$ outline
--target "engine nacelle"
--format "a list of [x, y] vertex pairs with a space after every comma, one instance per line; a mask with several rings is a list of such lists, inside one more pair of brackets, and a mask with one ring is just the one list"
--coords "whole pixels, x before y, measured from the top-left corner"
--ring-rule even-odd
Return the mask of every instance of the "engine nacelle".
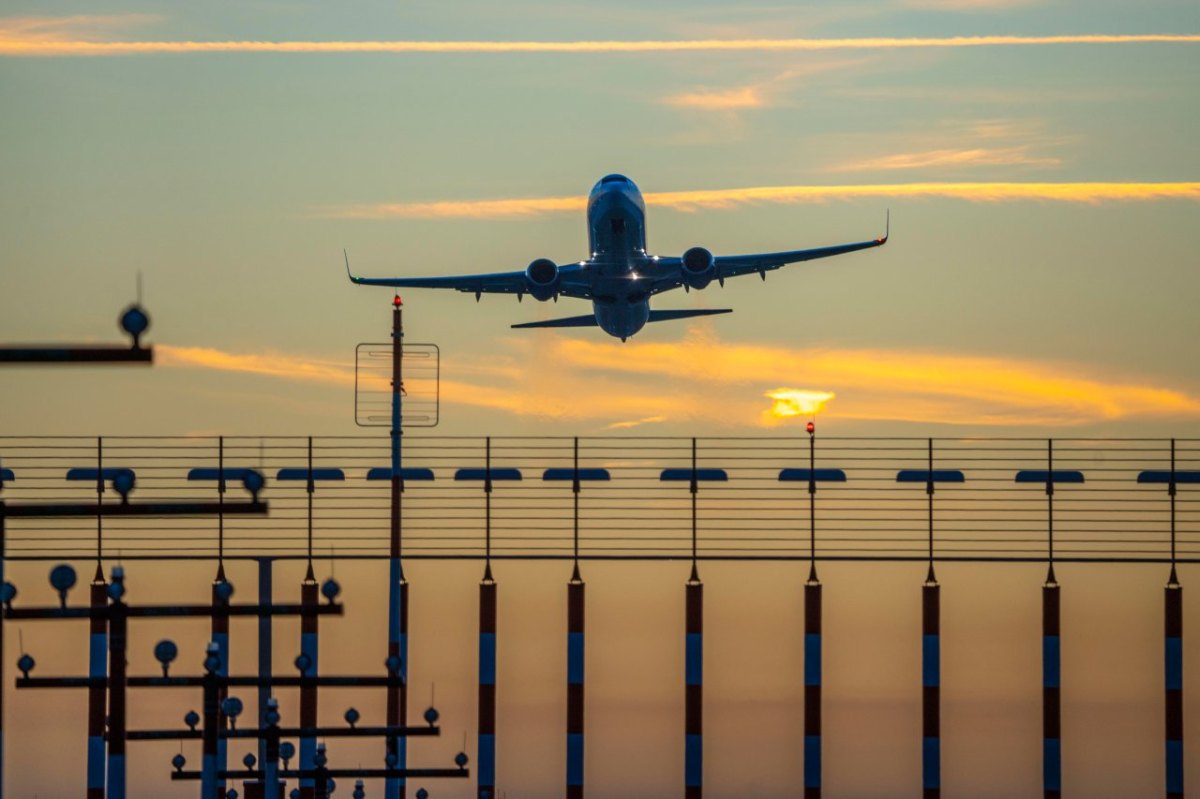
[[682, 281], [691, 288], [702, 289], [708, 285], [715, 275], [715, 262], [713, 254], [708, 250], [702, 247], [694, 247], [687, 250], [683, 255], [681, 261]]
[[560, 279], [558, 266], [548, 259], [537, 259], [530, 263], [526, 270], [525, 276], [529, 294], [537, 300], [544, 301], [551, 299], [558, 293], [558, 287]]

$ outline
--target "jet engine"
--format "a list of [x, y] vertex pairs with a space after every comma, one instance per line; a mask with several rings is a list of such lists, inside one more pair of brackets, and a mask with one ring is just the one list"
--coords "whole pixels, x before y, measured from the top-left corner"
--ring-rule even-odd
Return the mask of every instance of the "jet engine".
[[551, 261], [543, 258], [535, 260], [528, 265], [525, 275], [529, 294], [537, 300], [544, 301], [551, 299], [558, 293], [558, 287], [560, 278], [558, 266]]
[[682, 256], [681, 263], [682, 280], [689, 288], [704, 289], [711, 281], [715, 274], [715, 264], [714, 257], [710, 251], [702, 247], [694, 247], [687, 250]]

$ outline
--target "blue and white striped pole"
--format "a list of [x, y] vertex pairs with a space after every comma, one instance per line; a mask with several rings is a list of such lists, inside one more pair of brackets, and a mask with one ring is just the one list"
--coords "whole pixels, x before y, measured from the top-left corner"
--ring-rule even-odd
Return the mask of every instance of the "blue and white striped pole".
[[686, 586], [685, 693], [685, 799], [701, 799], [703, 779], [703, 585], [699, 577], [695, 561], [693, 561], [692, 571]]
[[[1164, 663], [1166, 719], [1165, 730], [1166, 799], [1183, 799], [1184, 793], [1183, 700], [1183, 660], [1182, 587], [1178, 580], [1176, 569], [1176, 497], [1175, 440], [1171, 439], [1171, 468], [1168, 489], [1170, 504], [1171, 568], [1168, 583], [1164, 590], [1165, 624], [1165, 644]], [[1192, 477], [1200, 477], [1193, 472]]]
[[922, 658], [923, 690], [923, 799], [938, 799], [940, 795], [940, 622], [940, 587], [936, 580], [931, 562], [925, 584], [922, 588], [923, 648]]
[[1062, 791], [1061, 686], [1061, 589], [1056, 579], [1054, 568], [1055, 555], [1054, 542], [1054, 506], [1055, 484], [1079, 484], [1085, 481], [1083, 473], [1076, 470], [1054, 470], [1053, 439], [1047, 441], [1047, 468], [1043, 470], [1021, 470], [1016, 473], [1015, 482], [1043, 484], [1047, 500], [1047, 572], [1042, 591], [1043, 603], [1043, 795], [1048, 799], [1059, 799]]
[[496, 764], [495, 755], [495, 746], [497, 647], [497, 587], [488, 563], [480, 588], [479, 682], [478, 689], [478, 742], [477, 799], [495, 799]]
[[205, 675], [203, 681], [203, 707], [201, 793], [202, 799], [218, 799], [218, 776], [217, 759], [218, 753], [220, 708], [219, 691], [219, 672], [220, 666], [218, 648], [215, 642], [211, 642], [206, 646]]
[[822, 676], [822, 588], [815, 565], [815, 499], [816, 495], [815, 444], [815, 421], [809, 421], [805, 427], [809, 435], [810, 451], [808, 482], [810, 529], [810, 571], [804, 590], [805, 635], [804, 646], [804, 799], [820, 799], [822, 783], [822, 734], [821, 730]]
[[[4, 775], [4, 704], [3, 700], [4, 672], [3, 668], [4, 658], [4, 613], [0, 611], [0, 799], [3, 797]], [[13, 479], [12, 471], [0, 467], [0, 587], [6, 582], [5, 568], [6, 546], [6, 504], [2, 493], [5, 482]], [[89, 779], [91, 774], [91, 764], [89, 759]], [[89, 737], [89, 758], [91, 750]], [[88, 799], [92, 799], [89, 793]]]
[[[308, 573], [301, 587], [301, 654], [299, 659], [301, 681], [300, 696], [300, 727], [310, 730], [317, 726], [317, 689], [315, 683], [302, 678], [316, 679], [318, 672], [318, 616], [316, 612], [318, 604], [318, 587], [310, 561]], [[315, 768], [317, 741], [313, 734], [301, 735], [299, 743], [300, 768], [305, 771]], [[315, 796], [316, 784], [313, 776], [299, 778], [301, 799], [311, 799]]]
[[[258, 715], [260, 728], [265, 729], [270, 726], [266, 716], [272, 707], [271, 686], [272, 672], [272, 646], [273, 630], [270, 613], [263, 613], [257, 619], [258, 641], [258, 668], [259, 676], [263, 681], [258, 686]], [[258, 558], [258, 604], [264, 608], [273, 604], [272, 558], [267, 557]], [[272, 787], [277, 781], [275, 770], [275, 762], [272, 758], [269, 738], [265, 736], [259, 739], [259, 760], [264, 770], [264, 797], [271, 797], [276, 789]], [[278, 746], [276, 741], [275, 752], [276, 759]]]
[[[106, 749], [105, 736], [106, 692], [102, 682], [107, 676], [106, 664], [108, 645], [108, 622], [102, 615], [93, 615], [90, 620], [89, 661], [89, 677], [93, 680], [88, 690], [87, 799], [104, 799], [105, 789], [105, 767]], [[99, 562], [90, 590], [90, 604], [93, 611], [103, 610], [108, 603], [107, 587]]]
[[566, 792], [567, 799], [584, 799], [584, 741], [585, 609], [585, 587], [576, 562], [573, 574], [568, 586], [567, 697], [567, 755]]
[[1180, 799], [1184, 796], [1183, 683], [1183, 653], [1182, 588], [1177, 575], [1176, 505], [1177, 487], [1180, 483], [1200, 484], [1200, 470], [1181, 471], [1176, 469], [1175, 440], [1170, 441], [1170, 469], [1142, 471], [1137, 478], [1138, 483], [1167, 484], [1170, 510], [1170, 573], [1164, 592], [1165, 625], [1164, 658], [1165, 718], [1165, 791], [1168, 799]]
[[814, 564], [810, 569], [810, 576], [804, 590], [805, 607], [804, 678], [804, 799], [820, 799], [822, 784], [821, 681], [822, 673], [822, 636], [821, 627], [822, 609], [821, 605], [822, 587], [817, 577]]
[[1062, 640], [1060, 636], [1061, 613], [1060, 588], [1054, 574], [1054, 439], [1047, 439], [1046, 444], [1046, 559], [1046, 581], [1042, 588], [1042, 784], [1044, 799], [1059, 799], [1062, 794]]
[[[217, 670], [217, 676], [223, 678], [228, 677], [229, 651], [229, 603], [231, 586], [225, 578], [222, 566], [212, 587], [212, 604], [213, 612], [211, 629], [212, 641], [215, 645], [220, 664]], [[228, 740], [223, 736], [217, 738], [216, 767], [218, 773], [227, 769]], [[225, 726], [225, 717], [221, 708], [228, 691], [227, 687], [223, 685], [217, 689], [219, 728], [223, 730]], [[216, 795], [218, 799], [224, 799], [226, 786], [226, 778], [218, 776], [217, 781]]]
[[1051, 570], [1043, 589], [1043, 770], [1044, 798], [1057, 799], [1061, 796], [1061, 656], [1060, 631], [1060, 589]]
[[940, 589], [934, 569], [934, 500], [935, 484], [939, 482], [965, 483], [965, 475], [959, 470], [933, 468], [933, 441], [931, 437], [928, 441], [928, 466], [927, 470], [905, 469], [897, 473], [897, 482], [924, 483], [927, 495], [928, 527], [928, 570], [922, 589], [922, 703], [923, 729], [922, 746], [923, 796], [927, 799], [940, 798], [941, 782], [940, 696]]
[[497, 652], [497, 588], [490, 566], [492, 472], [491, 467], [491, 442], [488, 436], [486, 443], [484, 479], [485, 505], [485, 572], [480, 585], [480, 618], [478, 710], [478, 760], [477, 799], [494, 799], [496, 778], [495, 743]]
[[579, 468], [579, 440], [575, 437], [573, 448], [573, 465], [569, 468], [551, 468], [544, 471], [543, 479], [549, 481], [571, 481], [573, 501], [573, 570], [568, 586], [567, 655], [567, 741], [566, 794], [569, 799], [582, 799], [584, 794], [585, 750], [584, 702], [585, 692], [585, 585], [582, 579], [579, 564], [580, 542], [580, 495], [583, 481], [609, 481], [611, 477], [607, 468]]
[[1165, 612], [1165, 688], [1166, 720], [1165, 729], [1166, 793], [1167, 799], [1184, 799], [1183, 688], [1182, 587], [1177, 580], [1173, 568], [1170, 581], [1164, 590]]
[[1047, 474], [1046, 485], [1048, 520], [1048, 570], [1043, 590], [1043, 776], [1045, 799], [1060, 799], [1062, 788], [1061, 696], [1060, 587], [1054, 574], [1053, 511], [1055, 472], [1053, 466], [1053, 440], [1047, 439]]
[[124, 593], [124, 567], [118, 566], [113, 569], [111, 582], [107, 589], [111, 602], [109, 606], [109, 703], [107, 781], [106, 799], [126, 799], [126, 734], [127, 724], [126, 701], [128, 608], [122, 600]]

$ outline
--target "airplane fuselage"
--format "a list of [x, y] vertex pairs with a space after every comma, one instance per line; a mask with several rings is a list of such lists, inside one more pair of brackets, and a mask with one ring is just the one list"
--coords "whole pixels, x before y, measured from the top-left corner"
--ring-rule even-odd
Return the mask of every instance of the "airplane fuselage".
[[691, 246], [679, 256], [656, 256], [647, 252], [645, 202], [636, 185], [622, 174], [609, 174], [596, 183], [589, 194], [586, 212], [589, 254], [585, 260], [563, 263], [540, 257], [530, 262], [526, 269], [482, 274], [380, 278], [356, 277], [350, 270], [348, 257], [344, 257], [348, 277], [354, 284], [397, 287], [439, 288], [474, 294], [477, 302], [484, 293], [506, 294], [520, 300], [526, 295], [543, 302], [565, 297], [592, 300], [592, 314], [514, 324], [513, 328], [566, 328], [599, 326], [605, 333], [625, 341], [649, 323], [732, 313], [730, 308], [650, 309], [650, 296], [680, 288], [703, 290], [712, 282], [723, 287], [727, 279], [756, 274], [765, 281], [767, 272], [789, 264], [830, 257], [883, 245], [887, 240], [887, 226], [881, 238], [837, 245], [793, 250], [716, 256], [704, 246]]
[[610, 335], [624, 339], [637, 333], [649, 320], [649, 285], [639, 280], [636, 270], [651, 258], [646, 251], [645, 206], [641, 193], [633, 182], [624, 176], [613, 174], [602, 178], [593, 188], [588, 199], [587, 218], [590, 255], [589, 268], [598, 270], [599, 274], [594, 280], [593, 308], [598, 325]]

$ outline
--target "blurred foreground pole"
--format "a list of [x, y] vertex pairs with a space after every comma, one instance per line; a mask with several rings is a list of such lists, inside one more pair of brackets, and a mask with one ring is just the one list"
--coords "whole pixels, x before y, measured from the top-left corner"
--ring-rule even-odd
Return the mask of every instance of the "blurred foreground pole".
[[[272, 659], [272, 631], [271, 614], [263, 613], [258, 618], [258, 668], [259, 676], [263, 681], [257, 687], [258, 712], [259, 726], [264, 729], [268, 727], [266, 716], [271, 695]], [[272, 559], [268, 557], [258, 558], [258, 604], [265, 607], [272, 605]], [[266, 737], [259, 739], [258, 756], [260, 763], [269, 764]], [[271, 785], [269, 779], [264, 785]], [[263, 795], [270, 797], [270, 792]]]
[[[107, 621], [103, 615], [96, 614], [90, 620], [89, 659], [89, 677], [94, 681], [88, 689], [87, 799], [104, 799], [105, 773], [105, 740], [106, 692], [102, 681], [106, 676], [106, 656], [108, 647], [107, 632]], [[107, 585], [98, 564], [90, 592], [91, 610], [96, 611], [103, 610], [107, 604]]]
[[111, 601], [109, 608], [109, 664], [108, 783], [107, 799], [126, 799], [126, 696], [128, 607], [122, 600], [125, 589], [123, 584], [124, 576], [123, 567], [118, 566], [113, 569], [112, 580], [107, 590]]
[[[3, 700], [4, 676], [3, 664], [4, 660], [4, 613], [0, 610], [0, 799], [3, 799], [4, 787], [4, 704]], [[6, 578], [4, 565], [6, 553], [6, 511], [4, 498], [0, 494], [0, 587], [5, 584]], [[0, 492], [6, 479], [10, 475], [0, 468]]]
[[[315, 611], [318, 605], [318, 587], [310, 560], [306, 575], [301, 587], [301, 653], [297, 661], [301, 679], [299, 716], [301, 729], [313, 730], [318, 724], [317, 687], [313, 679], [318, 676], [319, 638], [318, 616]], [[301, 735], [299, 741], [300, 769], [314, 769], [318, 743], [315, 736], [310, 733]], [[312, 775], [299, 779], [301, 799], [313, 799], [316, 795], [316, 783]]]

